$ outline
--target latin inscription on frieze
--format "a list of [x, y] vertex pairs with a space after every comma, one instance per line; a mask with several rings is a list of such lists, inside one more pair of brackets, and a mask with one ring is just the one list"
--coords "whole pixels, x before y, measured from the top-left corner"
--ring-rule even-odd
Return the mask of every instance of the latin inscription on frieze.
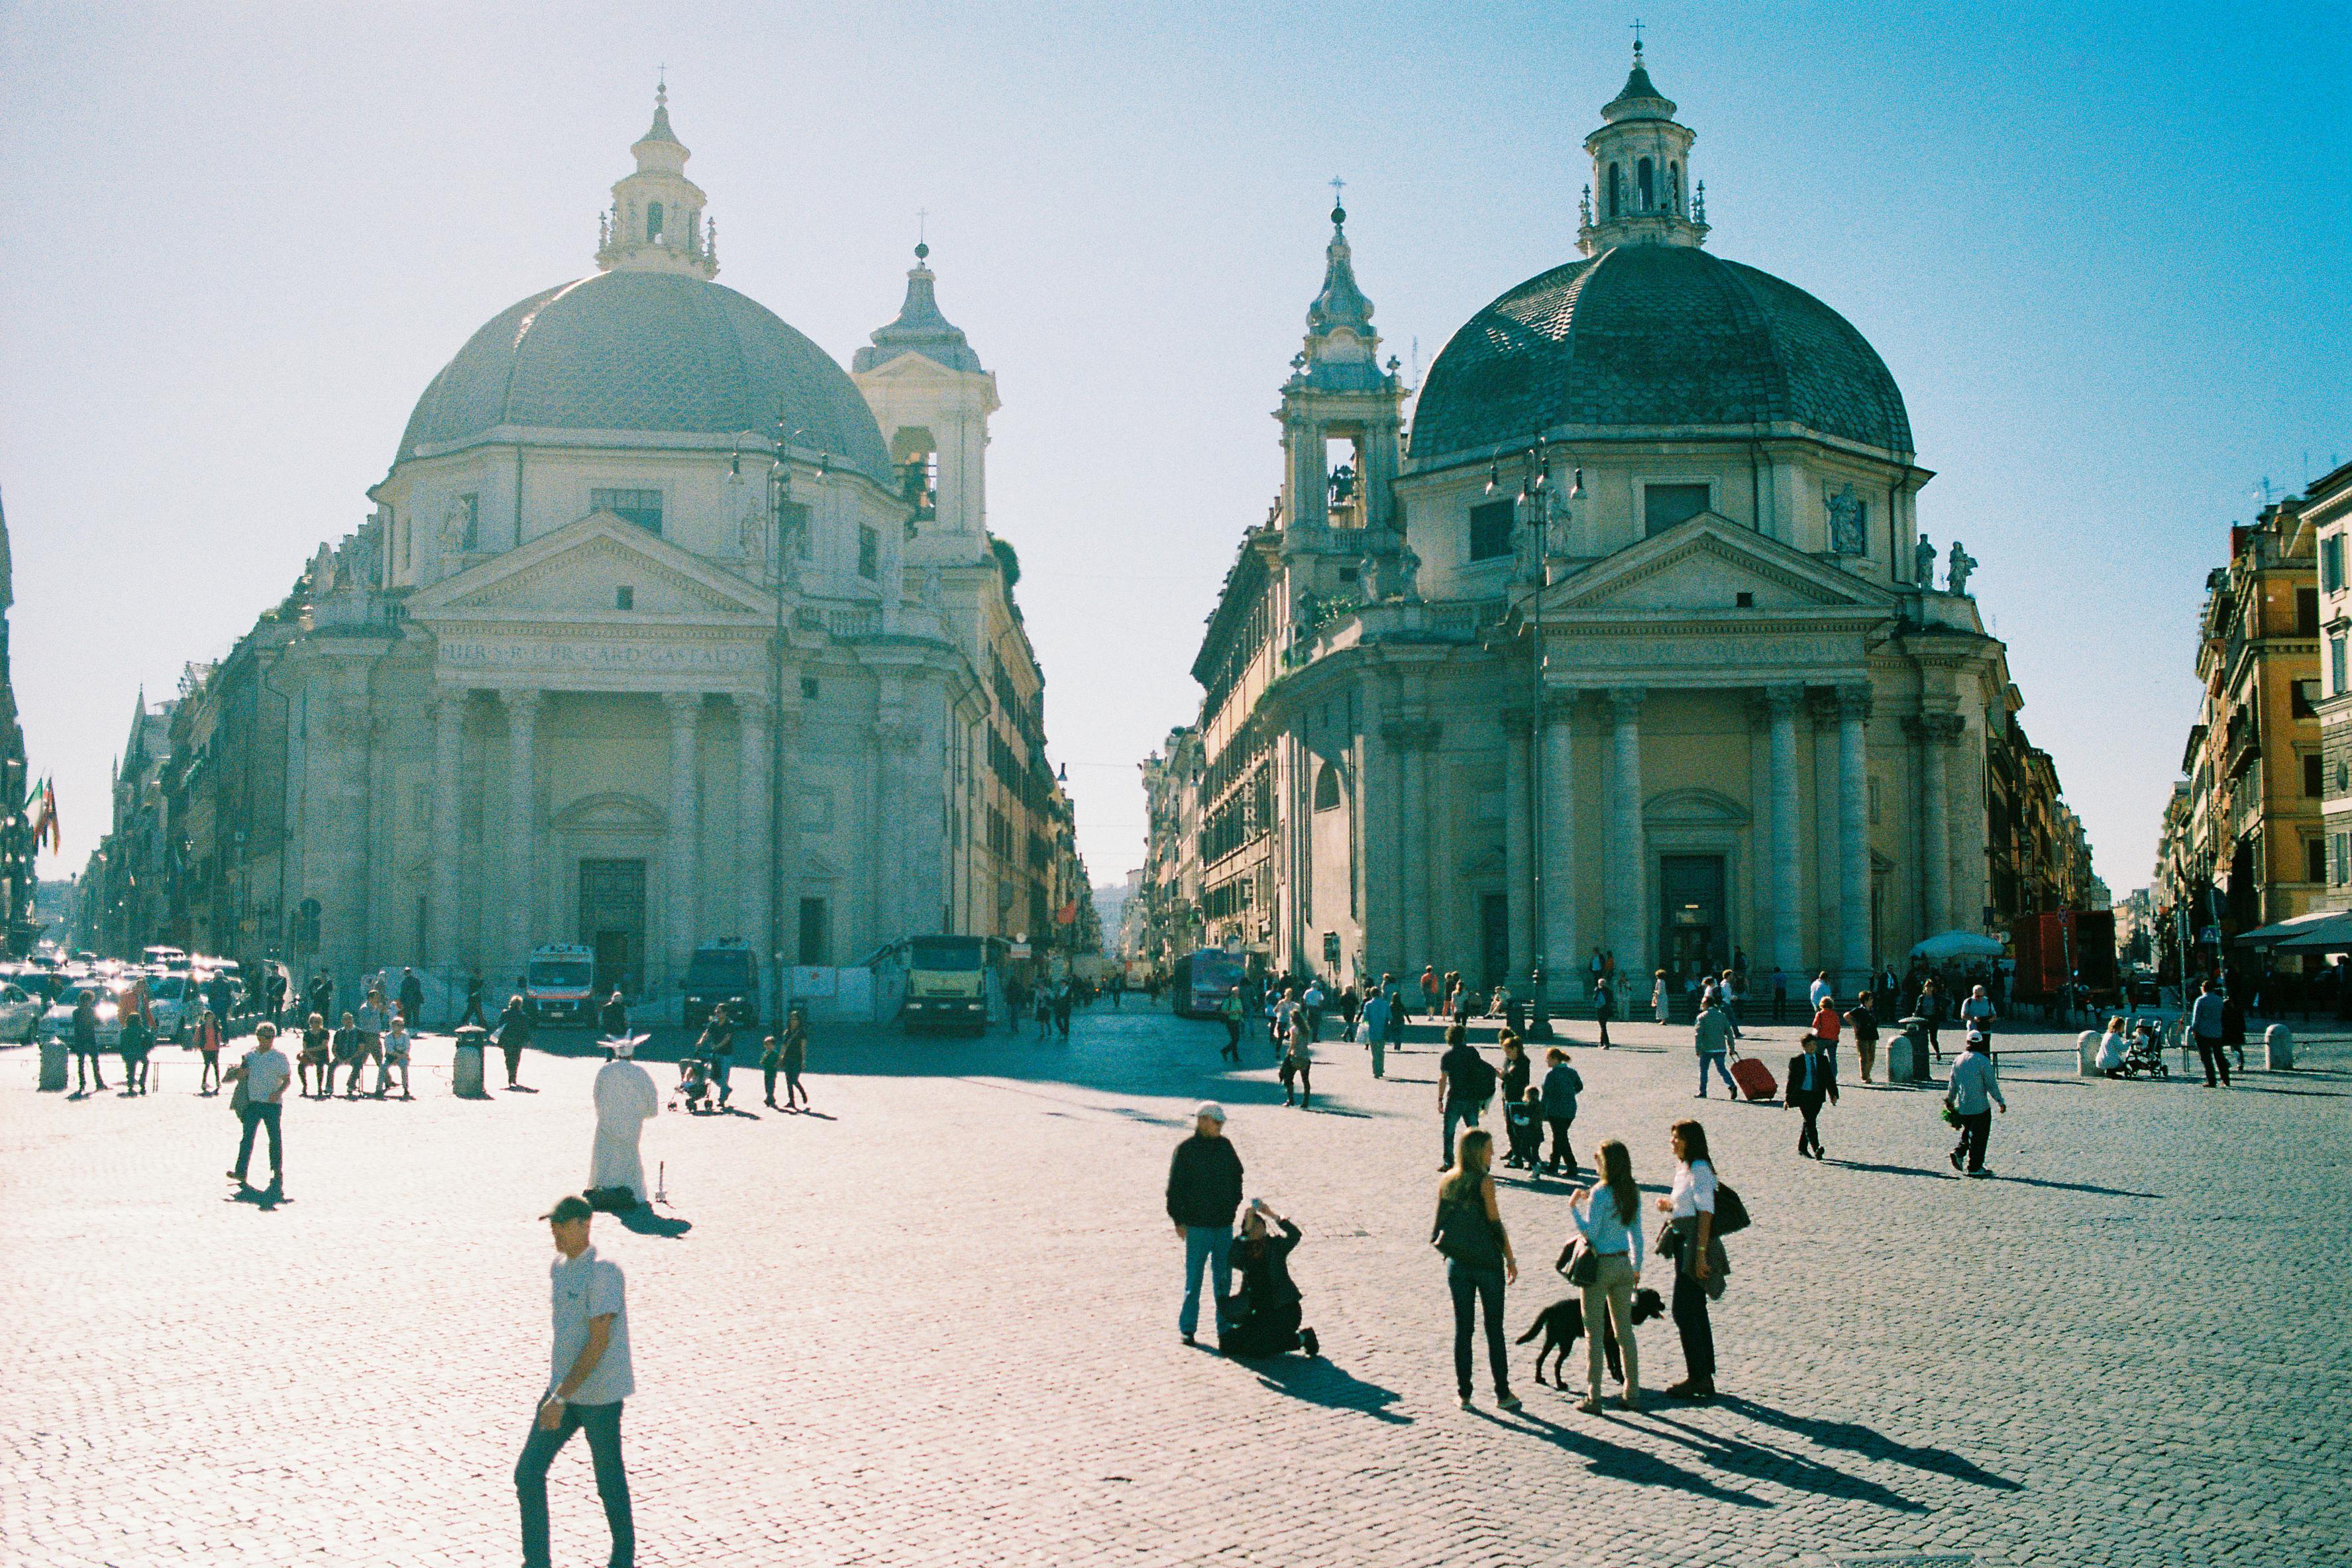
[[738, 672], [753, 667], [756, 652], [740, 644], [613, 639], [581, 640], [519, 639], [511, 640], [448, 640], [440, 643], [437, 664], [445, 669], [493, 672], [574, 673], [588, 674]]

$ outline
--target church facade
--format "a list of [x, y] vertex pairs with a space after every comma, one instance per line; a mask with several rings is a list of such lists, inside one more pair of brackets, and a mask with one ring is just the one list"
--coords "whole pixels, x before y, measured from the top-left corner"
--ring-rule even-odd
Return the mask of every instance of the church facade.
[[1356, 978], [1435, 966], [1487, 985], [1582, 971], [1601, 949], [1625, 973], [1685, 977], [1745, 955], [1753, 968], [1832, 972], [1843, 993], [1927, 936], [1987, 922], [1986, 757], [2019, 700], [1967, 584], [1974, 562], [1955, 544], [1942, 584], [1914, 507], [1931, 473], [1917, 465], [1902, 395], [1872, 347], [1834, 311], [1790, 284], [1707, 252], [1704, 186], [1691, 177], [1693, 134], [1653, 84], [1637, 51], [1631, 75], [1591, 134], [1580, 257], [1507, 291], [1455, 333], [1412, 398], [1380, 347], [1338, 209], [1323, 285], [1276, 413], [1286, 465], [1275, 514], [1245, 536], [1193, 667], [1205, 693], [1198, 721], [1145, 767], [1156, 831], [1143, 893], [1162, 952], [1236, 939], [1272, 964]]
[[283, 702], [280, 821], [268, 844], [202, 846], [195, 859], [273, 853], [269, 880], [219, 874], [240, 910], [188, 936], [215, 952], [274, 950], [345, 980], [389, 964], [504, 983], [539, 944], [575, 942], [594, 953], [598, 983], [658, 998], [683, 974], [698, 944], [736, 938], [787, 965], [843, 965], [917, 932], [1013, 935], [1049, 930], [1070, 850], [1069, 807], [1045, 762], [1042, 676], [1012, 597], [1018, 559], [986, 527], [984, 458], [997, 382], [939, 308], [922, 246], [899, 313], [845, 369], [760, 304], [717, 284], [716, 232], [670, 123], [664, 98], [601, 222], [595, 273], [521, 299], [475, 333], [416, 403], [366, 527], [319, 558], [273, 623], [261, 681]]

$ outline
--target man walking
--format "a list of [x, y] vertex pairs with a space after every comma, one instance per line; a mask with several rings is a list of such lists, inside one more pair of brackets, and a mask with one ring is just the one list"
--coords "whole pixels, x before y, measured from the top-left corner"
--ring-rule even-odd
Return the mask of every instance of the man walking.
[[484, 982], [478, 974], [471, 974], [468, 977], [465, 1008], [457, 1028], [472, 1027], [488, 1028], [488, 1021], [483, 1009]]
[[601, 1035], [608, 1039], [625, 1038], [629, 1034], [629, 1018], [623, 992], [616, 986], [599, 1012], [599, 1029]]
[[1466, 1040], [1466, 1030], [1459, 1023], [1449, 1026], [1446, 1034], [1448, 1048], [1440, 1060], [1437, 1085], [1444, 1155], [1440, 1170], [1453, 1169], [1457, 1125], [1477, 1126], [1486, 1104], [1496, 1090], [1496, 1075], [1494, 1069]]
[[1223, 1058], [1238, 1065], [1241, 1060], [1239, 1046], [1242, 1031], [1244, 1008], [1240, 986], [1235, 985], [1219, 1004], [1219, 1013], [1229, 1037], [1221, 1052]]
[[280, 1197], [284, 1197], [281, 1124], [282, 1096], [292, 1077], [292, 1065], [276, 1045], [277, 1026], [266, 1020], [256, 1024], [255, 1045], [227, 1076], [243, 1082], [246, 1102], [239, 1113], [242, 1128], [236, 1165], [226, 1174], [244, 1190], [257, 1128], [266, 1126], [272, 1176], [269, 1192]]
[[97, 1040], [96, 988], [88, 987], [79, 994], [69, 1025], [72, 1049], [76, 1070], [77, 1094], [105, 1090]]
[[1390, 977], [1384, 975], [1381, 984], [1364, 1002], [1359, 1015], [1359, 1029], [1370, 1051], [1373, 1076], [1376, 1080], [1383, 1078], [1390, 1015], [1393, 1006], [1390, 993]]
[[1960, 1129], [1960, 1140], [1948, 1156], [1955, 1170], [1962, 1169], [1965, 1158], [1967, 1176], [1982, 1177], [1991, 1174], [1984, 1165], [1993, 1105], [1997, 1103], [2002, 1115], [2007, 1110], [1987, 1042], [1981, 1034], [1970, 1033], [1965, 1050], [1950, 1072], [1946, 1101]]
[[1809, 1004], [1817, 1013], [1832, 996], [1833, 988], [1831, 983], [1826, 970], [1818, 971], [1815, 978], [1809, 988]]
[[1547, 1051], [1548, 1069], [1541, 1086], [1543, 1116], [1549, 1125], [1552, 1140], [1549, 1166], [1552, 1175], [1576, 1175], [1578, 1168], [1570, 1143], [1570, 1131], [1578, 1110], [1578, 1097], [1584, 1087], [1580, 1076], [1570, 1064], [1567, 1051], [1555, 1045]]
[[1305, 1014], [1309, 1042], [1319, 1041], [1323, 1009], [1326, 1002], [1326, 996], [1318, 982], [1310, 978], [1304, 993], [1300, 998], [1300, 1005]]
[[1195, 1133], [1178, 1145], [1171, 1159], [1166, 1192], [1166, 1211], [1185, 1242], [1185, 1291], [1178, 1322], [1184, 1344], [1196, 1345], [1201, 1283], [1204, 1269], [1212, 1270], [1215, 1318], [1220, 1334], [1230, 1325], [1230, 1257], [1233, 1220], [1242, 1200], [1244, 1167], [1236, 1151], [1223, 1134], [1225, 1112], [1216, 1102], [1203, 1102], [1195, 1108]]
[[1780, 967], [1776, 965], [1770, 977], [1770, 988], [1772, 998], [1772, 1020], [1776, 1025], [1784, 1021], [1788, 998], [1786, 976]]
[[404, 967], [403, 977], [398, 989], [398, 999], [401, 1015], [406, 1019], [411, 1029], [421, 1028], [424, 1005], [424, 989], [421, 980], [415, 974], [412, 967]]
[[1710, 1067], [1723, 1081], [1731, 1098], [1736, 1102], [1740, 1096], [1728, 1071], [1727, 1060], [1734, 1033], [1731, 1019], [1718, 1002], [1703, 1009], [1695, 1024], [1694, 1043], [1698, 1061], [1699, 1080], [1696, 1098], [1708, 1098], [1708, 1075]]
[[596, 1484], [612, 1538], [610, 1568], [634, 1568], [634, 1524], [619, 1435], [624, 1402], [634, 1391], [623, 1273], [617, 1264], [598, 1258], [590, 1241], [592, 1209], [582, 1197], [566, 1196], [547, 1214], [559, 1258], [551, 1267], [552, 1328], [551, 1376], [513, 1476], [520, 1509], [525, 1568], [551, 1568], [546, 1479], [551, 1461], [575, 1430], [586, 1432]]
[[1783, 1105], [1800, 1109], [1803, 1118], [1796, 1150], [1801, 1158], [1809, 1155], [1818, 1161], [1825, 1157], [1819, 1135], [1817, 1120], [1825, 1102], [1835, 1103], [1838, 1094], [1834, 1061], [1819, 1033], [1806, 1036], [1803, 1051], [1790, 1060]]
[[2231, 1085], [2231, 1067], [2225, 1045], [2226, 1029], [2225, 998], [2210, 977], [2200, 982], [2199, 994], [2190, 1009], [2190, 1030], [2205, 1071], [2206, 1087], [2215, 1087], [2218, 1069], [2219, 1086], [2227, 1087]]

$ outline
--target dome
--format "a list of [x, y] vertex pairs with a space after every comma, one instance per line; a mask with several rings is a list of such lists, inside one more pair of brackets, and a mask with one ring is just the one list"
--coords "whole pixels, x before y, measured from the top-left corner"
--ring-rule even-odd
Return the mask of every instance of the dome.
[[512, 306], [480, 329], [428, 386], [409, 420], [398, 454], [402, 460], [468, 445], [506, 429], [541, 434], [626, 432], [769, 437], [782, 414], [793, 448], [831, 454], [835, 463], [887, 486], [893, 482], [886, 450], [869, 407], [845, 372], [821, 348], [758, 303], [728, 287], [683, 272], [614, 270], [545, 290]]
[[1409, 451], [1416, 462], [1524, 444], [1534, 434], [1566, 427], [1657, 427], [1678, 432], [1748, 434], [1784, 423], [1909, 457], [1913, 442], [1902, 395], [1882, 360], [1853, 326], [1806, 292], [1757, 269], [1714, 256], [1690, 244], [1621, 245], [1537, 277], [1494, 300], [1457, 332], [1431, 367], [1416, 404]]

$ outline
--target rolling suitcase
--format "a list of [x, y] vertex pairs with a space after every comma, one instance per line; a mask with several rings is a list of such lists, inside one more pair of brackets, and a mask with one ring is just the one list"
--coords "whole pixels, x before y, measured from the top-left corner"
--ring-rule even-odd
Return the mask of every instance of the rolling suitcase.
[[1744, 1056], [1730, 1061], [1729, 1068], [1732, 1077], [1747, 1101], [1756, 1102], [1772, 1099], [1777, 1095], [1779, 1087], [1773, 1075], [1760, 1061]]

